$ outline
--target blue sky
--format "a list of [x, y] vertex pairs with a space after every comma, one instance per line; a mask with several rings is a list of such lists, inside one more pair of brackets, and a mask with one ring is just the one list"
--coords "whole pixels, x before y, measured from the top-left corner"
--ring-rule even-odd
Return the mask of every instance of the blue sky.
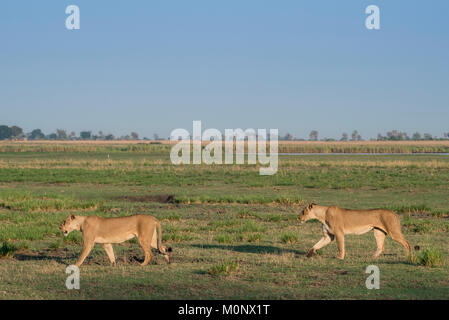
[[[204, 128], [278, 128], [281, 134], [289, 132], [295, 136], [305, 138], [313, 128], [320, 132], [320, 137], [341, 137], [341, 133], [357, 129], [365, 139], [395, 128], [410, 133], [418, 131], [440, 136], [449, 129], [449, 1], [311, 0], [225, 0], [117, 1], [53, 0], [39, 1], [8, 0], [0, 2], [0, 124], [19, 125], [27, 131], [40, 127], [46, 134], [62, 128], [72, 131], [90, 130], [121, 135], [134, 131], [151, 138], [154, 132], [166, 137], [174, 128], [185, 128], [192, 131], [192, 120], [201, 120]], [[381, 13], [381, 30], [375, 31], [365, 29], [365, 8], [372, 4], [379, 5]], [[68, 31], [65, 27], [65, 7], [71, 4], [79, 5], [81, 15], [81, 29]]]

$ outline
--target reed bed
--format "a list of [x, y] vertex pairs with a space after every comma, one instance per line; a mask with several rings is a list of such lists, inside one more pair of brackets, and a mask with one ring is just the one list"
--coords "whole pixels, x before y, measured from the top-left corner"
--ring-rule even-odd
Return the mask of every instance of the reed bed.
[[[375, 154], [398, 153], [402, 154], [425, 153], [449, 153], [449, 140], [437, 140], [433, 141], [356, 141], [340, 142], [310, 141], [279, 141], [278, 153], [364, 153]], [[118, 153], [122, 152], [147, 153], [168, 153], [176, 142], [164, 141], [124, 141], [26, 141], [0, 141], [0, 153], [23, 152], [59, 152], [64, 153], [103, 152]], [[236, 146], [240, 142], [235, 142], [233, 147], [236, 151]], [[202, 143], [203, 147], [209, 143], [203, 141]], [[245, 152], [247, 152], [247, 146], [245, 142]], [[267, 143], [267, 152], [269, 149], [269, 143]]]

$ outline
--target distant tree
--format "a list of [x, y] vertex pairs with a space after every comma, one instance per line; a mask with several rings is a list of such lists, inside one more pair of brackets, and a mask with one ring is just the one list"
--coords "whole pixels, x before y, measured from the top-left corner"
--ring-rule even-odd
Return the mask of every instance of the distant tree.
[[318, 134], [319, 134], [317, 130], [312, 130], [309, 135], [310, 140], [315, 141], [319, 140], [318, 139]]
[[154, 140], [160, 140], [160, 138], [158, 134], [156, 133], [154, 133], [153, 136]]
[[432, 135], [428, 133], [424, 133], [424, 140], [433, 140], [433, 139]]
[[110, 134], [109, 134], [105, 136], [105, 140], [114, 140], [115, 139], [114, 135]]
[[339, 140], [344, 141], [348, 141], [349, 138], [347, 133], [345, 131], [342, 135], [342, 138]]
[[68, 138], [66, 131], [62, 129], [58, 129], [56, 130], [57, 138], [57, 139], [62, 140], [67, 140]]
[[11, 128], [12, 136], [15, 137], [19, 137], [23, 135], [23, 129], [17, 126], [12, 126]]
[[101, 131], [99, 131], [98, 134], [98, 139], [103, 140], [105, 139], [105, 136], [103, 132]]
[[357, 130], [354, 130], [351, 135], [351, 140], [354, 141], [361, 141], [362, 139], [361, 135], [359, 134]]
[[49, 134], [46, 138], [49, 140], [56, 140], [58, 139], [58, 135], [56, 133], [53, 133]]
[[138, 133], [134, 132], [131, 132], [131, 138], [134, 140], [138, 140], [139, 138], [139, 137]]
[[11, 138], [13, 135], [12, 129], [9, 127], [5, 125], [0, 125], [0, 140], [3, 140]]
[[75, 140], [76, 138], [76, 134], [73, 130], [69, 135], [68, 138], [71, 140]]
[[406, 132], [401, 132], [397, 130], [392, 130], [391, 132], [387, 132], [387, 139], [389, 140], [396, 141], [405, 140], [409, 140], [409, 138]]
[[282, 140], [290, 141], [293, 140], [293, 136], [289, 133], [287, 133], [283, 138]]
[[92, 132], [90, 131], [84, 131], [80, 132], [80, 138], [83, 140], [87, 140], [92, 139]]
[[387, 139], [381, 135], [383, 134], [378, 133], [377, 137], [377, 141], [382, 141]]
[[421, 140], [422, 138], [421, 134], [419, 132], [415, 132], [412, 136], [412, 140]]
[[29, 135], [29, 139], [34, 140], [40, 140], [45, 138], [45, 134], [40, 130], [42, 129], [34, 129]]
[[447, 139], [449, 138], [449, 132], [445, 133], [444, 132], [443, 136], [446, 140]]

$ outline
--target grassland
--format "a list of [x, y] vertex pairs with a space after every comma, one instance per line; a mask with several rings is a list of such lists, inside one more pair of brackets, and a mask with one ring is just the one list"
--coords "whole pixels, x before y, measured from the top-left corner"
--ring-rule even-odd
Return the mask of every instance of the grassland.
[[[281, 147], [280, 152], [313, 152], [345, 147], [348, 152], [405, 153], [400, 155], [319, 155], [281, 156], [279, 170], [275, 176], [260, 176], [256, 165], [191, 165], [173, 166], [169, 159], [170, 144], [112, 143], [9, 143], [0, 143], [0, 298], [5, 299], [157, 299], [228, 298], [312, 299], [449, 299], [448, 241], [449, 223], [449, 157], [424, 152], [447, 152], [448, 142], [413, 144], [369, 143], [349, 145], [316, 143], [300, 143], [296, 146]], [[110, 267], [106, 255], [100, 246], [95, 248], [81, 269], [81, 290], [67, 290], [65, 286], [65, 267], [75, 262], [80, 252], [81, 233], [75, 232], [65, 239], [57, 228], [69, 213], [110, 217], [140, 213], [154, 215], [163, 222], [163, 240], [174, 249], [171, 265], [166, 264], [162, 256], [155, 254], [149, 267], [139, 267], [144, 257], [136, 240], [114, 246], [118, 260], [117, 267]], [[412, 244], [421, 247], [414, 259], [408, 259], [400, 246], [387, 237], [385, 254], [376, 260], [371, 257], [375, 250], [373, 234], [347, 237], [347, 257], [344, 261], [336, 260], [337, 249], [334, 243], [322, 249], [317, 257], [308, 260], [304, 254], [320, 237], [320, 224], [315, 222], [300, 225], [296, 218], [302, 204], [308, 201], [354, 208], [387, 207], [400, 213], [405, 236]], [[381, 290], [367, 290], [365, 268], [372, 264], [379, 266], [381, 273]]]

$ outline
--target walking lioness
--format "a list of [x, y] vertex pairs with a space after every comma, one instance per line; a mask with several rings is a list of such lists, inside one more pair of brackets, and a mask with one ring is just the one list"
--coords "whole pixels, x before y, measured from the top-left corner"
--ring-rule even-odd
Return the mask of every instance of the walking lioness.
[[373, 257], [377, 257], [384, 251], [384, 241], [387, 234], [391, 236], [391, 238], [399, 243], [410, 253], [410, 244], [404, 237], [401, 231], [400, 219], [398, 215], [392, 211], [383, 209], [359, 210], [342, 209], [336, 206], [320, 206], [312, 203], [306, 206], [299, 216], [300, 221], [303, 223], [308, 220], [313, 219], [318, 219], [323, 225], [323, 236], [308, 252], [307, 257], [313, 256], [316, 251], [332, 242], [336, 238], [339, 251], [338, 259], [344, 259], [345, 254], [344, 237], [345, 234], [354, 234], [359, 235], [374, 230], [374, 235], [377, 245], [377, 250]]
[[167, 253], [171, 251], [171, 248], [167, 248], [162, 245], [162, 238], [161, 225], [157, 219], [148, 215], [137, 215], [122, 217], [108, 218], [104, 218], [96, 216], [75, 216], [70, 214], [60, 226], [60, 229], [66, 237], [72, 231], [77, 230], [82, 232], [83, 242], [83, 247], [81, 255], [75, 265], [79, 267], [84, 261], [92, 249], [95, 243], [102, 243], [112, 265], [115, 265], [115, 258], [112, 243], [120, 243], [133, 238], [137, 237], [142, 248], [145, 254], [145, 259], [141, 265], [144, 266], [148, 264], [151, 258], [151, 247], [158, 249], [164, 256], [165, 260], [169, 263], [169, 257]]

